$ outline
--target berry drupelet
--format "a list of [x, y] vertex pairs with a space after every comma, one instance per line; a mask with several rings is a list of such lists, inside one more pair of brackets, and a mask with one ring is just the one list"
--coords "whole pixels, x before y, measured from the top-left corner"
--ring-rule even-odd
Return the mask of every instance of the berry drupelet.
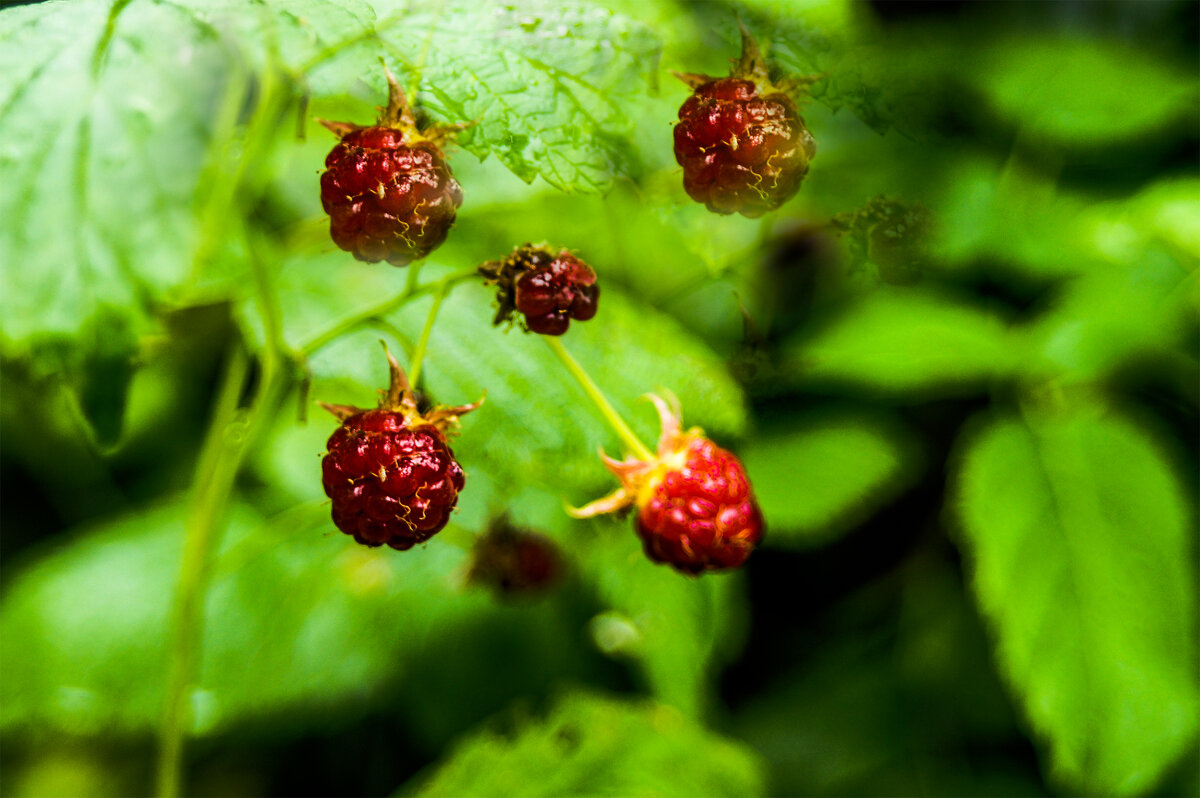
[[674, 129], [674, 151], [677, 162], [684, 168], [684, 189], [693, 200], [704, 203], [709, 210], [722, 214], [739, 213], [752, 219], [780, 206], [797, 192], [816, 150], [816, 144], [788, 91], [798, 90], [817, 79], [811, 76], [772, 83], [759, 49], [750, 34], [742, 28], [742, 55], [730, 78], [715, 78], [701, 74], [674, 73], [694, 91], [679, 109], [679, 122]]
[[332, 502], [333, 524], [360, 543], [372, 547], [384, 545], [403, 551], [432, 537], [445, 526], [464, 485], [464, 474], [447, 443], [446, 431], [462, 415], [476, 409], [482, 402], [451, 408], [437, 407], [424, 414], [419, 411], [405, 374], [389, 352], [390, 385], [378, 409], [367, 410], [343, 405], [320, 404], [342, 422], [330, 438], [322, 465], [323, 487]]
[[402, 89], [389, 72], [389, 102], [376, 125], [364, 127], [350, 123], [320, 121], [342, 139], [326, 157], [326, 170], [321, 177], [321, 196], [324, 209], [330, 216], [330, 234], [336, 244], [362, 261], [375, 262], [383, 260], [400, 267], [429, 254], [445, 240], [464, 196], [445, 159], [440, 145], [462, 126], [436, 126], [420, 130]]
[[527, 244], [517, 248], [505, 260], [487, 262], [479, 267], [480, 273], [497, 286], [499, 308], [493, 323], [498, 325], [510, 320], [516, 312], [523, 316], [523, 326], [529, 331], [539, 334], [557, 336], [566, 332], [572, 319], [583, 322], [594, 317], [598, 307], [599, 289], [594, 271], [585, 263], [565, 249], [556, 254], [547, 247]]
[[648, 461], [630, 458], [620, 462], [604, 456], [604, 462], [623, 484], [616, 492], [571, 513], [582, 518], [637, 506], [635, 529], [648, 556], [656, 562], [668, 564], [682, 572], [694, 575], [708, 571], [740, 567], [763, 537], [764, 523], [742, 464], [735, 455], [715, 445], [697, 428], [681, 432], [680, 419], [659, 396], [651, 396], [663, 424], [656, 456]]

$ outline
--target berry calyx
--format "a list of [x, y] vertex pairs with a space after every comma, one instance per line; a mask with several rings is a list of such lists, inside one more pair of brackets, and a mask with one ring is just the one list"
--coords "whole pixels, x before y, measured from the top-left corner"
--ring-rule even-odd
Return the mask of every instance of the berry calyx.
[[660, 396], [649, 395], [660, 415], [662, 430], [655, 456], [649, 459], [628, 458], [620, 462], [602, 454], [602, 459], [622, 485], [608, 496], [572, 511], [573, 516], [583, 518], [637, 507], [635, 529], [649, 558], [691, 575], [742, 566], [763, 535], [764, 523], [742, 463], [734, 454], [717, 446], [696, 427], [682, 432], [680, 419]]
[[789, 93], [797, 93], [817, 80], [818, 76], [799, 77], [772, 82], [760, 50], [750, 33], [742, 26], [742, 54], [729, 78], [719, 78], [695, 73], [673, 73], [694, 91], [680, 108], [674, 134], [674, 151], [677, 162], [684, 168], [684, 187], [689, 196], [717, 214], [739, 213], [752, 219], [780, 206], [797, 192], [816, 152], [816, 144]]
[[425, 413], [420, 412], [406, 375], [389, 352], [390, 385], [377, 409], [319, 403], [342, 423], [328, 440], [327, 452], [322, 461], [323, 488], [332, 501], [332, 518], [337, 528], [368, 547], [386, 546], [403, 551], [432, 537], [445, 526], [464, 486], [464, 474], [447, 443], [447, 431], [456, 424], [459, 417], [477, 408], [483, 401], [456, 407], [436, 407]]
[[485, 262], [478, 269], [488, 282], [498, 286], [498, 310], [493, 323], [498, 325], [510, 320], [516, 312], [522, 315], [522, 326], [528, 331], [545, 335], [559, 336], [566, 332], [572, 319], [583, 322], [594, 317], [598, 308], [599, 289], [595, 272], [587, 264], [564, 248], [556, 255], [548, 246], [527, 244], [516, 248], [505, 260]]
[[389, 102], [374, 126], [318, 120], [341, 139], [325, 159], [326, 170], [321, 177], [321, 202], [330, 219], [330, 233], [335, 244], [365, 262], [385, 261], [400, 267], [429, 254], [445, 240], [464, 196], [441, 151], [441, 145], [464, 125], [419, 128], [402, 88], [388, 71]]

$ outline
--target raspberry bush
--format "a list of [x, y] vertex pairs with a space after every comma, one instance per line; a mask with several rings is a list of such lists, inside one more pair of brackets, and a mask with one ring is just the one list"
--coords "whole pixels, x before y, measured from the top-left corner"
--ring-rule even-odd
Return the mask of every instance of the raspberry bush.
[[[677, 795], [970, 794], [1151, 796], [1193, 794], [1200, 693], [1195, 676], [1196, 301], [1195, 40], [1183, 5], [1015, 5], [862, 3], [290, 0], [231, 3], [76, 0], [0, 8], [0, 519], [4, 582], [0, 603], [0, 791], [7, 795], [586, 794]], [[673, 409], [657, 420], [649, 392]]]

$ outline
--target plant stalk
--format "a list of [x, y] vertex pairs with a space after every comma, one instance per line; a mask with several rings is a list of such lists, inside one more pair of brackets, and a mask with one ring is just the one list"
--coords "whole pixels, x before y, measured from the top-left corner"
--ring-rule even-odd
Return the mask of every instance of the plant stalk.
[[591, 400], [631, 453], [642, 460], [652, 460], [656, 455], [636, 436], [626, 422], [611, 405], [587, 372], [567, 351], [558, 337], [542, 336], [547, 344], [577, 381]]

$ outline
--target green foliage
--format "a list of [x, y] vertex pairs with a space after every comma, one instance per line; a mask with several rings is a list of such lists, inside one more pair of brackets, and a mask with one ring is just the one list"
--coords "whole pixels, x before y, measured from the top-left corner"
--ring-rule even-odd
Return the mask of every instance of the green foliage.
[[765, 516], [771, 521], [770, 545], [811, 545], [827, 538], [830, 532], [861, 520], [920, 477], [921, 465], [909, 433], [884, 420], [858, 413], [842, 412], [801, 416], [785, 424], [773, 425], [743, 451], [743, 458]]
[[[0, 793], [141, 795], [179, 646], [179, 573], [200, 528], [219, 541], [206, 565], [195, 677], [183, 692], [187, 735], [204, 738], [191, 794], [270, 794], [336, 772], [335, 792], [430, 794], [1196, 794], [1195, 420], [1200, 412], [1200, 182], [1187, 162], [1197, 127], [1194, 42], [1178, 43], [1183, 5], [1079, 6], [1068, 23], [1047, 4], [967, 4], [951, 22], [898, 5], [832, 0], [481, 2], [469, 0], [73, 0], [0, 10], [0, 413], [4, 574], [0, 605]], [[646, 559], [628, 517], [578, 522], [563, 511], [614, 489], [596, 451], [622, 455], [622, 444], [538, 337], [492, 325], [494, 294], [473, 268], [528, 241], [569, 248], [597, 269], [603, 294], [596, 320], [573, 324], [563, 342], [646, 443], [659, 433], [646, 391], [674, 394], [691, 424], [743, 457], [767, 522], [766, 540], [742, 573], [688, 578]], [[359, 548], [332, 527], [319, 462], [334, 422], [315, 401], [371, 406], [387, 378], [380, 340], [409, 365], [438, 295], [418, 388], [440, 404], [486, 400], [451, 442], [468, 476], [453, 523], [427, 545], [405, 554]], [[470, 123], [445, 152], [466, 197], [448, 241], [424, 263], [403, 270], [357, 262], [330, 242], [317, 179], [333, 140], [317, 118], [369, 123], [385, 96], [385, 64], [431, 123]], [[716, 216], [683, 194], [669, 131], [688, 90], [669, 71], [724, 74], [739, 48], [739, 19], [759, 39], [775, 75], [820, 74], [802, 111], [819, 150], [798, 197], [762, 220]], [[538, 595], [496, 597], [467, 581], [474, 540], [502, 516], [549, 539], [564, 563], [564, 576]], [[884, 285], [866, 244], [831, 227], [880, 196], [933, 214], [911, 285]], [[217, 372], [240, 362], [246, 377], [221, 392]]]
[[434, 796], [678, 795], [749, 796], [764, 794], [759, 758], [740, 746], [709, 733], [670, 708], [643, 702], [626, 702], [580, 693], [565, 695], [545, 720], [524, 724], [510, 737], [484, 731], [458, 745], [450, 759], [435, 770], [414, 794]]
[[948, 298], [906, 289], [888, 290], [882, 288], [866, 296], [811, 336], [797, 340], [786, 349], [795, 365], [795, 374], [804, 380], [847, 382], [882, 391], [923, 395], [964, 393], [978, 390], [979, 384], [1004, 375], [1012, 366], [1016, 355], [1008, 329], [996, 316]]
[[995, 627], [1000, 661], [1038, 732], [1050, 740], [1054, 776], [1089, 791], [1132, 795], [1146, 790], [1194, 739], [1200, 695], [1195, 684], [1194, 540], [1183, 490], [1159, 450], [1142, 430], [1117, 416], [1035, 414], [1024, 419], [990, 419], [968, 442], [961, 473], [960, 509], [966, 541], [974, 563], [974, 586], [983, 610]]

